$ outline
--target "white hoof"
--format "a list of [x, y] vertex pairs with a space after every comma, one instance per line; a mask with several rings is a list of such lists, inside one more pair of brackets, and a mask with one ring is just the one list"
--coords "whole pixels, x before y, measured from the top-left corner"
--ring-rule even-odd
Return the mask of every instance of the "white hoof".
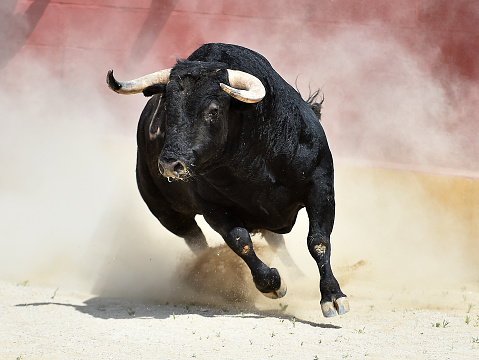
[[350, 311], [349, 303], [346, 297], [342, 297], [337, 299], [332, 302], [324, 302], [320, 303], [322, 312], [325, 317], [333, 317], [337, 315], [342, 315]]

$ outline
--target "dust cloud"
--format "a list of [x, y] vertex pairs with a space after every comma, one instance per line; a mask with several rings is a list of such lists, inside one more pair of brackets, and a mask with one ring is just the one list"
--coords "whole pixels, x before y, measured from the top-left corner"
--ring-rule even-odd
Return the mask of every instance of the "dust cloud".
[[[367, 288], [380, 287], [385, 297], [399, 299], [404, 304], [418, 303], [418, 296], [412, 296], [409, 292], [420, 292], [426, 288], [455, 289], [470, 287], [477, 289], [479, 282], [479, 235], [477, 206], [479, 186], [478, 158], [479, 152], [472, 118], [477, 117], [473, 112], [478, 99], [477, 84], [441, 66], [439, 48], [424, 35], [420, 52], [414, 52], [390, 35], [369, 27], [353, 31], [345, 30], [326, 35], [311, 49], [312, 40], [305, 38], [303, 43], [295, 43], [291, 49], [302, 64], [293, 65], [296, 74], [303, 72], [297, 82], [303, 82], [302, 94], [307, 93], [309, 84], [301, 80], [305, 73], [310, 74], [312, 87], [321, 87], [325, 94], [322, 122], [327, 134], [336, 163], [336, 188], [337, 216], [332, 238], [332, 264], [345, 293], [352, 295], [366, 294]], [[308, 219], [303, 215], [299, 221], [300, 229], [297, 238], [305, 239]], [[284, 69], [291, 83], [293, 78], [289, 69]], [[308, 263], [307, 254], [303, 251], [304, 260], [297, 263]], [[315, 269], [311, 265], [308, 274], [313, 274]], [[433, 299], [419, 303], [424, 306]]]
[[323, 90], [325, 97], [323, 112], [323, 121], [333, 153], [339, 161], [356, 164], [392, 164], [406, 168], [426, 172], [450, 169], [449, 174], [456, 175], [468, 170], [478, 176], [478, 158], [479, 150], [474, 135], [474, 105], [479, 99], [477, 83], [450, 70], [442, 62], [442, 54], [436, 43], [430, 43], [427, 35], [416, 42], [421, 51], [414, 51], [380, 27], [360, 27], [332, 31], [318, 39], [316, 35], [306, 34], [298, 41], [292, 41], [288, 47], [268, 48], [273, 65], [292, 84], [297, 83], [302, 94], [306, 96], [310, 88]]
[[[288, 46], [270, 45], [286, 43], [279, 35], [271, 35], [267, 41], [258, 38], [240, 39], [228, 33], [204, 41], [235, 42], [262, 52], [291, 84], [300, 73], [297, 84], [304, 95], [309, 87], [322, 87], [325, 94], [323, 121], [337, 165], [336, 170], [337, 217], [332, 239], [332, 266], [346, 294], [353, 296], [367, 296], [368, 285], [385, 288], [384, 293], [373, 296], [391, 296], [397, 292], [420, 291], [422, 287], [478, 286], [478, 213], [472, 199], [478, 199], [478, 180], [383, 169], [394, 166], [434, 173], [448, 173], [449, 169], [466, 169], [477, 175], [477, 143], [461, 120], [473, 113], [472, 105], [479, 96], [468, 80], [432, 70], [439, 59], [435, 46], [424, 46], [422, 53], [413, 53], [390, 36], [380, 35], [370, 28], [362, 31], [337, 30], [329, 34], [306, 34], [300, 39], [289, 39]], [[248, 270], [222, 243], [218, 236], [199, 218], [213, 249], [200, 258], [193, 258], [182, 240], [164, 230], [142, 202], [135, 184], [135, 125], [146, 99], [126, 100], [97, 85], [104, 82], [104, 73], [85, 80], [94, 87], [66, 84], [47, 69], [49, 64], [28, 61], [15, 67], [26, 69], [20, 76], [9, 76], [0, 88], [0, 107], [2, 130], [0, 134], [0, 163], [2, 167], [0, 182], [0, 277], [19, 283], [26, 281], [93, 292], [99, 295], [214, 304], [239, 302], [267, 309], [278, 308], [278, 303], [258, 297]], [[288, 249], [305, 276], [296, 279], [258, 237], [259, 253], [265, 262], [277, 267], [286, 280], [289, 293], [280, 302], [290, 304], [292, 311], [318, 302], [318, 271], [306, 248], [307, 218], [303, 210], [293, 231], [286, 236]], [[120, 119], [112, 108], [117, 106], [125, 111]]]

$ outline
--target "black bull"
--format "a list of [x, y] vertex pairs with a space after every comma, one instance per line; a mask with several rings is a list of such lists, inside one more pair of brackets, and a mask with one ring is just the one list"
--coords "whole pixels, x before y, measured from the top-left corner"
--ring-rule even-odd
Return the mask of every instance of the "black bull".
[[151, 97], [141, 115], [138, 127], [137, 182], [141, 195], [151, 211], [168, 230], [183, 238], [193, 251], [198, 252], [208, 247], [205, 237], [195, 221], [195, 216], [200, 213], [210, 226], [221, 235], [228, 246], [243, 259], [251, 271], [254, 283], [259, 291], [272, 298], [282, 297], [286, 292], [286, 287], [277, 270], [269, 267], [258, 258], [254, 251], [250, 233], [262, 232], [268, 242], [274, 245], [283, 244], [283, 235], [292, 229], [299, 210], [305, 206], [309, 219], [308, 249], [318, 266], [320, 277], [321, 309], [326, 317], [349, 312], [349, 304], [332, 272], [330, 264], [330, 236], [333, 227], [335, 212], [333, 177], [333, 162], [324, 131], [318, 120], [317, 103], [307, 102], [275, 71], [264, 57], [253, 51], [239, 46], [222, 44], [205, 44], [183, 61], [178, 61], [174, 67], [127, 82], [117, 82], [110, 70], [107, 79], [110, 88], [119, 93], [129, 94], [142, 92]]

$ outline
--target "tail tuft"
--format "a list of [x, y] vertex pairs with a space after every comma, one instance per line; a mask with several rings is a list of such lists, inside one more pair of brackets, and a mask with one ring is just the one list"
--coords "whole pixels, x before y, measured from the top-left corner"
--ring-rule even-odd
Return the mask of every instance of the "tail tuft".
[[[307, 99], [305, 100], [309, 106], [313, 111], [318, 119], [319, 120], [321, 120], [321, 113], [322, 105], [324, 101], [324, 95], [320, 89], [319, 89], [311, 93], [311, 90], [310, 93]], [[318, 97], [319, 95], [320, 97], [320, 101], [317, 101]]]

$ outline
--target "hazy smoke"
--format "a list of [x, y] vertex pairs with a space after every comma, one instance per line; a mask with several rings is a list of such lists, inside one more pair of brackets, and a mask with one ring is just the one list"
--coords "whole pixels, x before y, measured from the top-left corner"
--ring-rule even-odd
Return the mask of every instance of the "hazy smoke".
[[[360, 162], [402, 164], [420, 169], [456, 168], [478, 171], [478, 148], [473, 133], [461, 120], [473, 114], [473, 106], [479, 98], [477, 87], [465, 80], [437, 70], [439, 58], [438, 49], [425, 41], [421, 54], [412, 52], [391, 36], [378, 34], [374, 29], [356, 31], [336, 30], [327, 34], [305, 34], [301, 39], [287, 39], [288, 35], [272, 35], [266, 40], [258, 38], [244, 39], [233, 33], [224, 33], [202, 40], [240, 43], [263, 53], [291, 84], [298, 77], [299, 90], [306, 95], [310, 82], [312, 88], [321, 87], [326, 95], [322, 120], [338, 165], [336, 173], [337, 219], [333, 237], [333, 266], [346, 291], [356, 291], [353, 284], [370, 279], [385, 286], [418, 288], [452, 279], [458, 283], [477, 276], [477, 213], [466, 212], [473, 207], [460, 199], [477, 195], [477, 183], [403, 173], [351, 167]], [[199, 259], [192, 258], [183, 242], [162, 228], [143, 203], [135, 187], [135, 126], [145, 100], [140, 96], [128, 99], [100, 90], [106, 74], [93, 74], [86, 69], [78, 69], [95, 78], [85, 78], [85, 84], [95, 84], [93, 90], [80, 84], [67, 84], [49, 71], [48, 62], [27, 56], [16, 57], [13, 49], [1, 70], [6, 80], [0, 88], [0, 162], [2, 169], [0, 180], [0, 277], [18, 281], [26, 280], [93, 291], [103, 295], [196, 301], [200, 288], [205, 302], [231, 301], [240, 298], [247, 302], [257, 301], [249, 272], [223, 245]], [[317, 298], [317, 269], [306, 248], [307, 220], [303, 211], [293, 232], [287, 236], [287, 245], [306, 277], [303, 281], [291, 281], [287, 272], [268, 249], [262, 248], [259, 254], [269, 262], [276, 263], [289, 283], [288, 302]], [[19, 17], [19, 38], [4, 38], [8, 49], [20, 48], [26, 39], [24, 22]], [[211, 243], [218, 246], [222, 240], [202, 222]], [[457, 190], [440, 199], [434, 189], [447, 189], [450, 184]], [[104, 63], [105, 73], [111, 64]]]
[[437, 45], [429, 42], [426, 34], [422, 40], [420, 53], [412, 51], [393, 36], [375, 27], [335, 30], [328, 34], [302, 36], [300, 41], [291, 41], [288, 47], [265, 47], [274, 66], [293, 84], [297, 81], [302, 94], [308, 94], [308, 87], [323, 89], [325, 96], [323, 124], [327, 132], [335, 157], [340, 160], [366, 161], [378, 164], [393, 163], [428, 171], [443, 169], [456, 169], [455, 173], [467, 171], [479, 172], [479, 150], [473, 131], [474, 105], [479, 98], [477, 83], [458, 76], [441, 63], [442, 55]]

